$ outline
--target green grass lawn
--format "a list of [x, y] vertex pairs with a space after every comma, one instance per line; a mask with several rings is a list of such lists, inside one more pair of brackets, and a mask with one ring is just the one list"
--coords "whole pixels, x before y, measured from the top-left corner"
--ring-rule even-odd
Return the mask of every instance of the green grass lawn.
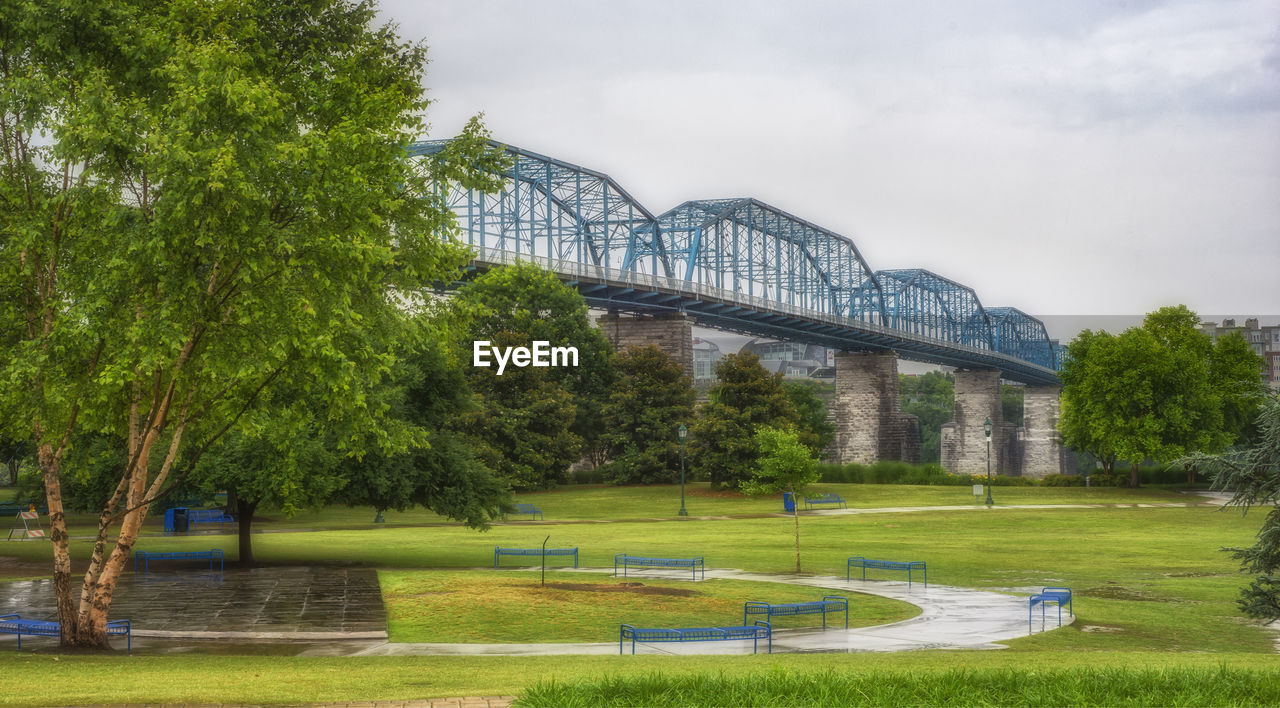
[[[54, 656], [0, 652], [0, 672], [14, 680], [0, 695], [0, 705], [20, 706], [149, 703], [297, 704], [301, 703], [390, 701], [429, 697], [514, 695], [538, 683], [641, 679], [659, 673], [669, 678], [809, 674], [826, 671], [851, 677], [872, 674], [907, 677], [924, 683], [962, 669], [978, 676], [1005, 671], [1029, 677], [1074, 669], [1125, 667], [1150, 669], [1165, 673], [1219, 669], [1265, 671], [1273, 677], [1280, 671], [1280, 656], [1249, 654], [1066, 652], [925, 651], [889, 654], [808, 654], [683, 657], [639, 655], [528, 657], [275, 657], [184, 654], [165, 656]], [[1166, 705], [1144, 690], [1143, 705]], [[929, 706], [941, 700], [913, 702]], [[1003, 705], [997, 700], [984, 705]]]
[[[625, 578], [577, 573], [551, 573], [542, 587], [538, 573], [523, 571], [385, 571], [379, 573], [392, 642], [598, 642], [616, 640], [620, 623], [644, 627], [679, 627], [741, 624], [744, 601], [761, 600], [776, 603], [814, 601], [828, 593], [813, 588], [767, 583], [715, 579], [694, 583], [633, 577]], [[849, 593], [849, 627], [869, 626], [904, 620], [919, 614], [919, 609], [911, 604], [870, 595]], [[773, 618], [774, 629], [821, 626], [821, 615]], [[828, 615], [828, 623], [843, 627], [844, 613]], [[498, 624], [493, 617], [509, 618]]]
[[[641, 520], [678, 520], [679, 485], [613, 487], [594, 485], [578, 485], [542, 492], [517, 494], [516, 501], [535, 504], [544, 511], [546, 522]], [[290, 517], [277, 510], [261, 509], [255, 516], [258, 530], [341, 530], [374, 529], [429, 525], [457, 525], [425, 509], [384, 512], [385, 524], [374, 524], [376, 511], [369, 507], [331, 506], [316, 510], [303, 510]], [[995, 487], [994, 494], [997, 506], [1036, 504], [1192, 504], [1204, 502], [1199, 497], [1154, 487], [1136, 489], [1063, 487]], [[814, 492], [836, 492], [845, 498], [850, 508], [922, 507], [949, 506], [982, 507], [968, 486], [817, 484]], [[736, 492], [710, 491], [708, 483], [691, 483], [686, 488], [686, 507], [692, 516], [738, 516], [782, 513], [781, 497], [751, 498]], [[70, 514], [69, 519], [72, 536], [90, 536], [96, 533], [96, 515]], [[161, 534], [163, 512], [150, 515], [144, 528], [147, 534]], [[530, 525], [528, 521], [512, 520], [511, 525]], [[0, 489], [0, 495], [13, 495], [13, 489]]]
[[[1028, 487], [995, 489], [998, 504], [1103, 504], [1087, 508], [965, 510], [847, 515], [801, 515], [803, 562], [806, 572], [842, 576], [848, 555], [928, 562], [930, 583], [1027, 593], [1049, 584], [1073, 587], [1077, 622], [1066, 628], [1006, 642], [1010, 651], [753, 657], [383, 657], [349, 658], [170, 656], [33, 656], [0, 651], [0, 673], [24, 676], [24, 685], [39, 686], [38, 697], [8, 694], [0, 702], [35, 703], [202, 701], [227, 702], [313, 702], [513, 693], [540, 680], [726, 672], [731, 676], [762, 671], [902, 672], [925, 676], [958, 668], [1052, 672], [1063, 668], [1111, 666], [1213, 669], [1223, 662], [1234, 668], [1280, 670], [1271, 632], [1247, 623], [1235, 608], [1235, 595], [1247, 581], [1221, 547], [1251, 545], [1262, 517], [1207, 507], [1167, 508], [1133, 505], [1193, 501], [1169, 491]], [[545, 619], [520, 611], [520, 600], [487, 596], [440, 608], [430, 599], [476, 577], [499, 583], [533, 574], [490, 570], [494, 545], [537, 547], [549, 533], [551, 547], [578, 546], [583, 566], [611, 566], [614, 553], [705, 557], [707, 566], [774, 573], [795, 570], [791, 518], [774, 516], [778, 501], [690, 494], [690, 513], [722, 519], [674, 520], [679, 488], [572, 488], [520, 497], [545, 509], [549, 522], [499, 524], [483, 534], [452, 524], [422, 526], [438, 519], [422, 512], [388, 516], [389, 525], [371, 526], [372, 509], [327, 509], [312, 516], [256, 524], [260, 530], [314, 529], [254, 536], [259, 561], [284, 564], [355, 563], [380, 569], [397, 641], [450, 641], [433, 622], [437, 613], [465, 628], [470, 641], [506, 641], [505, 636], [540, 636], [559, 641], [598, 640], [592, 628], [554, 623], [551, 637]], [[970, 489], [884, 485], [821, 485], [846, 496], [854, 507], [973, 505]], [[143, 537], [137, 547], [151, 551], [221, 547], [235, 555], [231, 536], [157, 537]], [[643, 617], [657, 604], [625, 611], [609, 607], [615, 596], [586, 602], [577, 592], [565, 605], [610, 618], [610, 637], [624, 613]], [[51, 556], [47, 542], [7, 544], [0, 554], [44, 562]], [[821, 594], [810, 589], [776, 585], [776, 593]], [[582, 576], [556, 571], [547, 577], [559, 583]], [[85, 557], [88, 541], [76, 541], [75, 555]], [[671, 586], [711, 588], [712, 582]]]

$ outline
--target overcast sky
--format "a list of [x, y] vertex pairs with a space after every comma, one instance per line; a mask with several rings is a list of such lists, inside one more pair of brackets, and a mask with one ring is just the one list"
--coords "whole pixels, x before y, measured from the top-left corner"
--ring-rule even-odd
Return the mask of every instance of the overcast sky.
[[383, 17], [399, 24], [402, 36], [428, 42], [431, 138], [448, 137], [481, 110], [495, 139], [607, 173], [656, 214], [689, 199], [752, 196], [851, 238], [873, 269], [924, 267], [974, 287], [985, 306], [1013, 306], [1035, 315], [1141, 314], [1162, 305], [1182, 303], [1199, 312], [1280, 319], [1280, 0], [1177, 2], [754, 2], [382, 0]]

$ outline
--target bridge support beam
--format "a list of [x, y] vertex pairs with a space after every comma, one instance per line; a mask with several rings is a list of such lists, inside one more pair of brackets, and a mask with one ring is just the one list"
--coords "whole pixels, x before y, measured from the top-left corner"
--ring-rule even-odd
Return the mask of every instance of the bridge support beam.
[[918, 462], [920, 453], [920, 431], [916, 416], [900, 412], [897, 358], [895, 353], [839, 352], [835, 355], [836, 369], [836, 391], [833, 403], [836, 429], [835, 456], [838, 462], [869, 464], [883, 460]]
[[631, 346], [656, 346], [682, 366], [692, 381], [694, 377], [692, 319], [682, 313], [672, 312], [663, 314], [625, 316], [615, 313], [609, 313], [598, 318], [597, 323], [616, 350], [620, 351]]
[[946, 471], [956, 474], [987, 475], [987, 446], [983, 422], [990, 418], [992, 425], [990, 456], [990, 469], [992, 474], [1021, 475], [1021, 458], [1016, 426], [1003, 421], [1000, 386], [1000, 372], [993, 370], [975, 370], [957, 369], [955, 373], [955, 396], [953, 421], [943, 425], [941, 431], [941, 464]]
[[1024, 426], [1021, 437], [1022, 446], [1022, 473], [1028, 477], [1041, 478], [1051, 474], [1064, 474], [1069, 458], [1062, 445], [1056, 426], [1059, 417], [1060, 387], [1052, 386], [1027, 386], [1024, 391]]

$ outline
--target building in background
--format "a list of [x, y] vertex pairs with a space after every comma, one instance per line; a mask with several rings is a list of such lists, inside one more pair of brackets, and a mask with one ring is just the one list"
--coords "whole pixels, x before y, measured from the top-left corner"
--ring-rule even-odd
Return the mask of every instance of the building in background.
[[1255, 353], [1264, 359], [1262, 377], [1272, 389], [1280, 389], [1280, 325], [1260, 326], [1258, 318], [1246, 318], [1242, 327], [1233, 319], [1224, 319], [1220, 326], [1215, 322], [1202, 322], [1199, 329], [1206, 334], [1216, 343], [1219, 338], [1231, 332], [1239, 332]]
[[768, 339], [752, 339], [741, 348], [740, 352], [752, 352], [759, 358], [762, 365], [771, 372], [781, 372], [784, 377], [808, 377], [816, 370], [828, 367], [828, 353], [826, 348], [820, 346]]
[[722, 356], [720, 349], [716, 343], [694, 336], [693, 341], [694, 385], [701, 383], [710, 383], [715, 380], [714, 367]]

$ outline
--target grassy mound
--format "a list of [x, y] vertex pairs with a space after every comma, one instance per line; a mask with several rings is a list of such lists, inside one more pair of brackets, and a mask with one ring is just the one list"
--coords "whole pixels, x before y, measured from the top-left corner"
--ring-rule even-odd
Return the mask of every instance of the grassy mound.
[[[740, 625], [744, 601], [794, 602], [818, 600], [833, 591], [771, 583], [714, 579], [696, 583], [635, 577], [621, 578], [598, 574], [551, 572], [543, 588], [535, 571], [383, 571], [378, 574], [386, 604], [390, 637], [395, 642], [599, 642], [616, 640], [620, 623], [649, 627], [690, 627]], [[916, 606], [886, 598], [850, 593], [850, 627], [878, 625], [910, 618], [920, 613]], [[775, 629], [822, 626], [820, 614], [774, 619]], [[844, 626], [842, 616], [828, 615], [829, 626]]]

